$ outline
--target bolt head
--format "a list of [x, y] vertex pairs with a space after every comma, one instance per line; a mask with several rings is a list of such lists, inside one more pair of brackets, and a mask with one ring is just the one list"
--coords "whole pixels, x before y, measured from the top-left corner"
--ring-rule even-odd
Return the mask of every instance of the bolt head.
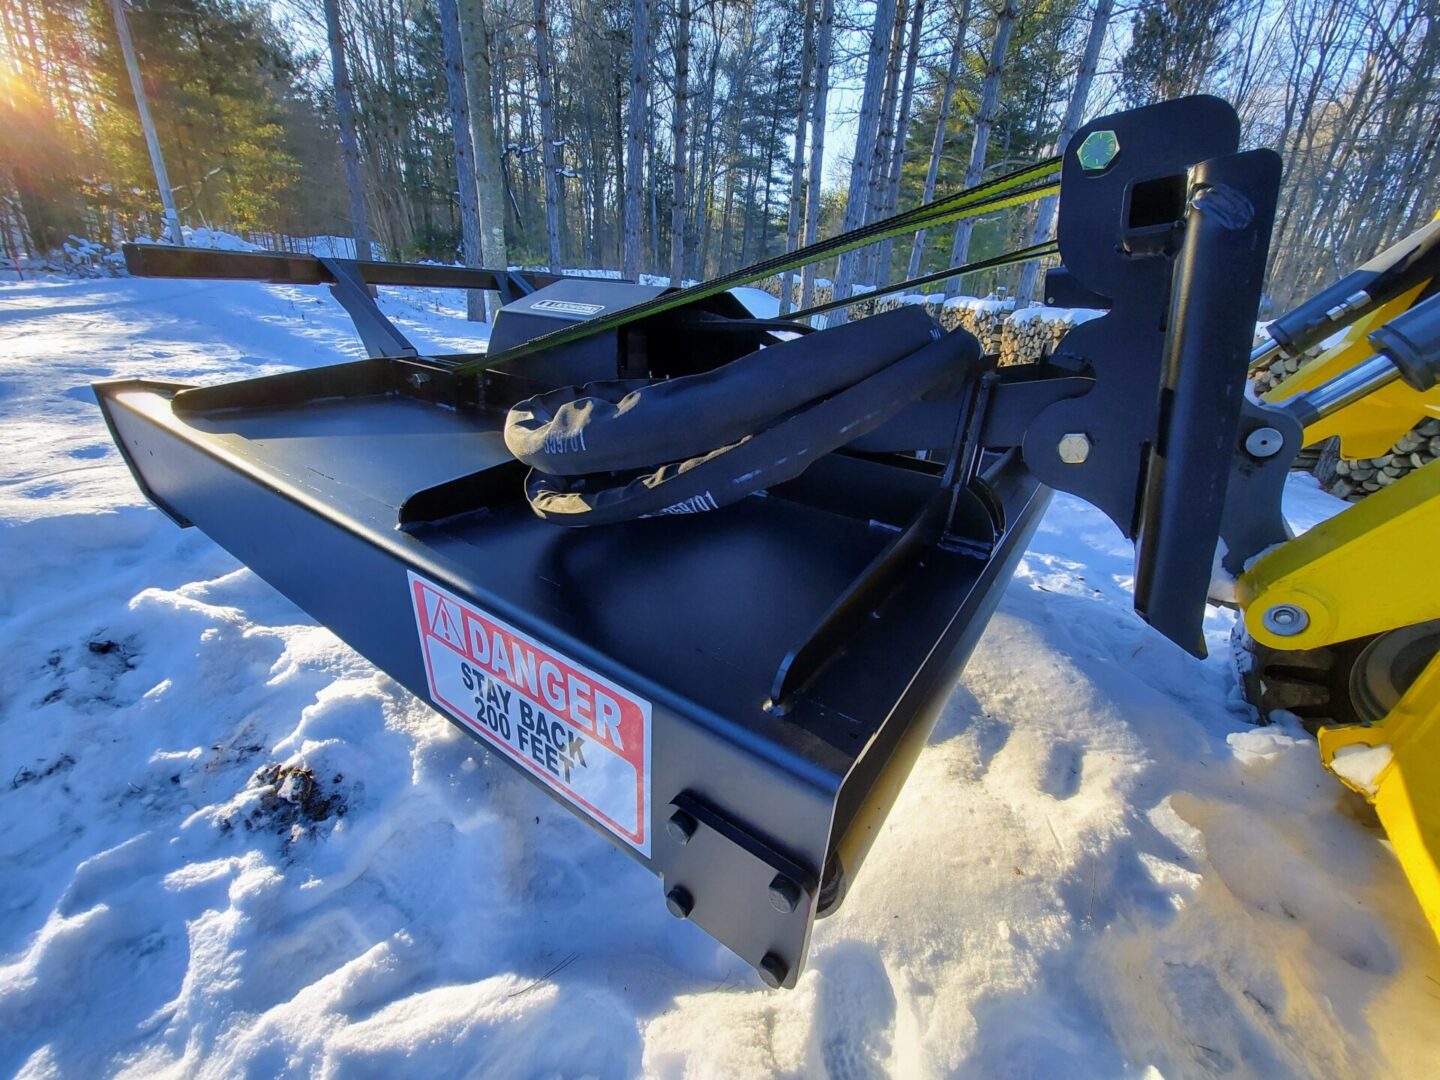
[[674, 886], [666, 895], [666, 905], [671, 914], [680, 919], [687, 919], [693, 909], [693, 898], [689, 891], [682, 886]]
[[1118, 155], [1120, 146], [1117, 134], [1111, 130], [1097, 130], [1090, 133], [1082, 142], [1077, 150], [1077, 158], [1082, 168], [1088, 172], [1100, 172], [1108, 169]]
[[682, 810], [677, 810], [669, 819], [666, 826], [667, 833], [675, 842], [683, 846], [688, 843], [699, 825], [692, 815]]
[[1270, 632], [1279, 636], [1294, 636], [1303, 632], [1309, 625], [1309, 615], [1303, 608], [1293, 604], [1277, 604], [1266, 610], [1262, 618], [1263, 624]]
[[762, 980], [772, 989], [780, 988], [788, 975], [788, 965], [777, 954], [770, 952], [762, 959], [757, 969]]
[[1083, 433], [1067, 433], [1061, 437], [1056, 448], [1060, 459], [1067, 464], [1081, 464], [1087, 460], [1091, 449], [1091, 443], [1087, 434]]
[[1284, 443], [1283, 435], [1275, 428], [1266, 426], [1255, 429], [1246, 437], [1245, 446], [1248, 453], [1257, 458], [1267, 458], [1273, 456], [1281, 450]]
[[768, 889], [771, 906], [778, 911], [787, 914], [795, 911], [801, 899], [802, 892], [798, 884], [783, 874], [777, 874], [770, 884]]

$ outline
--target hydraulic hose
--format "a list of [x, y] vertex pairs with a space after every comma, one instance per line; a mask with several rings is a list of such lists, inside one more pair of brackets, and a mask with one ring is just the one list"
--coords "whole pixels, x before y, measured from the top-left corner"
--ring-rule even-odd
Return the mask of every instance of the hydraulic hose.
[[710, 511], [797, 476], [818, 458], [875, 429], [912, 402], [976, 378], [985, 364], [976, 338], [961, 330], [945, 334], [924, 311], [910, 307], [766, 347], [709, 372], [662, 381], [612, 380], [559, 389], [518, 403], [508, 415], [504, 434], [509, 451], [532, 469], [524, 485], [532, 509], [542, 518], [565, 526], [589, 526], [647, 517]]

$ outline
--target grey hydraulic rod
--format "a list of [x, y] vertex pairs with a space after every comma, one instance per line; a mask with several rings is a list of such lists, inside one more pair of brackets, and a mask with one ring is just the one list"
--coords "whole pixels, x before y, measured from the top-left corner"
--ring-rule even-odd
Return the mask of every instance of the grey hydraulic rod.
[[1273, 339], [1268, 339], [1267, 341], [1255, 347], [1251, 354], [1248, 367], [1248, 373], [1252, 375], [1259, 369], [1267, 364], [1274, 358], [1280, 355], [1282, 351], [1280, 344]]
[[[1409, 289], [1440, 273], [1440, 217], [1411, 233], [1341, 279], [1267, 325], [1266, 334], [1286, 356], [1298, 356], [1333, 333]], [[1252, 373], [1260, 353], [1258, 349], [1251, 359]]]
[[1344, 408], [1386, 385], [1400, 378], [1400, 371], [1388, 357], [1378, 354], [1314, 388], [1284, 402], [1283, 408], [1303, 425], [1308, 426]]

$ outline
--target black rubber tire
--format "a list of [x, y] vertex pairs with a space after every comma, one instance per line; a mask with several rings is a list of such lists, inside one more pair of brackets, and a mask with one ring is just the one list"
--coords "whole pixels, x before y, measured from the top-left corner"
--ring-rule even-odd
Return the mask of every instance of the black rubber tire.
[[[1312, 735], [1322, 726], [1372, 723], [1380, 718], [1440, 649], [1440, 620], [1403, 628], [1310, 650], [1284, 650], [1268, 647], [1245, 634], [1243, 621], [1237, 621], [1232, 644], [1242, 690], [1247, 701], [1259, 711], [1261, 723], [1270, 723], [1272, 713], [1280, 709], [1295, 715]], [[1387, 684], [1387, 693], [1376, 695], [1370, 688], [1379, 679]], [[1405, 647], [1386, 657], [1387, 646], [1401, 643]], [[1384, 670], [1374, 670], [1378, 658]]]

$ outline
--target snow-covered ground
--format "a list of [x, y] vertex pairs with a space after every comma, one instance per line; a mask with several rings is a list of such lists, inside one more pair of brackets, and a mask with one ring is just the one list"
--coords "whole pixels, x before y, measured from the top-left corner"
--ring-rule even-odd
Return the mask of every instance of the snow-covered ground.
[[[1252, 729], [1234, 703], [1225, 611], [1209, 616], [1210, 661], [1195, 662], [1145, 627], [1128, 606], [1132, 549], [1096, 511], [1058, 496], [841, 912], [817, 925], [809, 968], [795, 992], [767, 992], [746, 964], [664, 909], [655, 879], [374, 669], [195, 530], [179, 531], [143, 501], [107, 438], [88, 383], [117, 375], [214, 382], [361, 355], [344, 315], [324, 291], [253, 284], [124, 279], [0, 284], [0, 878], [0, 1073], [30, 1076], [154, 1075], [835, 1076], [1421, 1076], [1440, 1059], [1440, 954], [1371, 815], [1320, 769], [1312, 742], [1293, 729]], [[477, 347], [457, 294], [384, 291], [384, 308], [429, 350]], [[1338, 506], [1302, 479], [1291, 486], [1297, 524], [1309, 525]]]

